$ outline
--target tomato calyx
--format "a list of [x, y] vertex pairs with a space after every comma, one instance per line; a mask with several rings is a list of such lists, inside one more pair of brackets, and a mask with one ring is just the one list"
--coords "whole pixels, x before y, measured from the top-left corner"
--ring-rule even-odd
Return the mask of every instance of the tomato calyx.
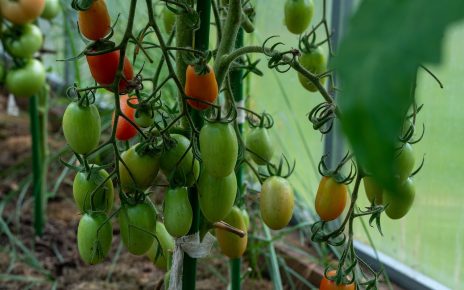
[[135, 151], [141, 156], [147, 155], [152, 156], [160, 156], [163, 151], [163, 145], [158, 143], [158, 138], [153, 136], [152, 136], [141, 142], [135, 147]]
[[85, 11], [89, 9], [92, 5], [95, 0], [73, 0], [71, 4], [71, 7], [76, 10], [79, 11]]
[[[355, 179], [358, 169], [353, 158], [353, 154], [347, 153], [339, 163], [336, 168], [332, 170], [327, 167], [326, 160], [329, 155], [324, 155], [319, 163], [318, 168], [319, 173], [323, 176], [332, 178], [338, 183], [347, 185], [351, 183]], [[349, 162], [351, 162], [350, 171], [347, 175], [341, 172], [344, 165]]]
[[356, 263], [351, 264], [345, 271], [340, 265], [336, 270], [328, 268], [325, 269], [324, 274], [324, 278], [322, 278], [332, 282], [333, 282], [337, 285], [354, 285], [355, 281], [354, 275], [353, 274], [354, 268], [356, 265]]
[[185, 62], [187, 64], [193, 67], [196, 74], [200, 76], [209, 74], [211, 69], [208, 65], [208, 63], [211, 59], [213, 55], [211, 51], [193, 51], [193, 50], [189, 52], [191, 53], [185, 53], [182, 55]]
[[310, 53], [318, 49], [318, 47], [323, 43], [316, 43], [316, 34], [314, 30], [300, 37], [299, 46], [299, 50], [303, 53]]

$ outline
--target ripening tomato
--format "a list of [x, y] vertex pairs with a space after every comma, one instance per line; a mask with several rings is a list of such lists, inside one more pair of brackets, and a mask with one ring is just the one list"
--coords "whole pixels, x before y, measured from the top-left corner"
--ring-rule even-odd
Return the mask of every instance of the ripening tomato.
[[135, 255], [143, 255], [149, 250], [153, 243], [156, 230], [156, 221], [157, 215], [156, 210], [152, 202], [147, 197], [144, 202], [133, 205], [127, 204], [122, 205], [121, 210], [118, 214], [118, 219], [120, 226], [120, 231], [123, 242], [129, 252]]
[[390, 219], [399, 219], [406, 215], [409, 211], [414, 201], [415, 195], [415, 187], [412, 179], [408, 177], [405, 181], [399, 184], [394, 192], [385, 191], [383, 197], [383, 203], [386, 207], [385, 212]]
[[45, 0], [0, 0], [0, 12], [3, 17], [14, 24], [18, 25], [22, 25], [31, 22], [40, 16], [45, 6]]
[[[210, 65], [207, 65], [207, 71], [203, 74], [197, 73], [192, 65], [188, 65], [186, 73], [185, 94], [189, 97], [211, 103], [215, 101], [218, 95], [218, 86], [215, 75], [214, 71]], [[207, 104], [195, 101], [189, 99], [187, 102], [191, 107], [197, 110], [204, 110], [210, 106]]]
[[6, 36], [4, 42], [6, 50], [13, 56], [19, 58], [30, 58], [41, 48], [43, 43], [43, 39], [42, 34], [40, 30], [36, 25], [32, 24], [28, 24], [18, 27], [12, 27], [4, 32]]
[[45, 7], [40, 17], [44, 19], [51, 20], [57, 16], [61, 10], [60, 0], [46, 0]]
[[333, 177], [328, 177], [324, 176], [321, 180], [318, 188], [315, 203], [315, 209], [322, 221], [330, 221], [335, 219], [339, 217], [343, 212], [345, 208], [348, 194], [348, 190], [346, 185], [342, 183], [338, 183]]
[[285, 23], [288, 30], [292, 33], [296, 34], [300, 34], [304, 32], [308, 27], [313, 17], [314, 13], [314, 5], [312, 0], [287, 0], [285, 4]]
[[200, 145], [201, 157], [203, 162], [204, 170], [208, 172], [211, 175], [217, 177], [225, 177], [234, 171], [238, 155], [238, 143], [236, 134], [233, 126], [229, 123], [223, 123], [217, 122], [215, 123], [209, 122], [204, 125], [200, 131], [199, 141]]
[[[77, 173], [73, 182], [73, 197], [78, 207], [82, 213], [86, 213], [90, 211], [97, 211], [109, 213], [113, 207], [114, 199], [114, 191], [113, 184], [111, 179], [106, 180], [109, 175], [107, 171], [101, 168], [98, 172], [94, 171], [90, 173], [82, 171]], [[101, 185], [104, 182], [105, 180], [105, 184]]]
[[290, 221], [293, 215], [294, 201], [294, 194], [292, 188], [286, 179], [278, 176], [273, 176], [266, 179], [262, 185], [260, 197], [260, 210], [263, 221], [268, 227], [274, 230], [278, 230], [284, 228]]
[[90, 214], [84, 214], [80, 220], [77, 232], [77, 244], [80, 257], [88, 264], [96, 264], [102, 262], [107, 255], [110, 249], [113, 235], [111, 222], [107, 218], [106, 214], [102, 213], [94, 213]]
[[246, 225], [243, 219], [242, 212], [238, 208], [234, 206], [228, 215], [224, 218], [224, 222], [236, 228], [245, 232], [245, 237], [240, 237], [237, 235], [223, 229], [216, 228], [215, 231], [218, 243], [220, 247], [222, 253], [231, 259], [235, 259], [241, 257], [246, 250], [248, 238]]
[[166, 33], [171, 33], [174, 28], [176, 19], [176, 14], [166, 7], [164, 7], [162, 13], [164, 28]]
[[[327, 64], [326, 59], [320, 47], [315, 48], [311, 48], [310, 52], [305, 52], [299, 57], [299, 61], [302, 66], [307, 70], [314, 74], [318, 75], [327, 71]], [[303, 87], [312, 92], [316, 92], [318, 90], [316, 86], [308, 79], [302, 74], [298, 73], [299, 80]], [[320, 81], [322, 85], [325, 83], [325, 78], [321, 78]]]
[[246, 142], [246, 148], [252, 151], [250, 155], [254, 162], [259, 165], [265, 165], [270, 162], [273, 156], [274, 152], [274, 148], [271, 141], [270, 137], [268, 133], [268, 129], [264, 128], [256, 128], [251, 130], [251, 132], [247, 135]]
[[108, 35], [111, 29], [111, 22], [110, 18], [106, 4], [104, 0], [94, 0], [92, 4], [88, 10], [83, 11], [79, 11], [78, 18], [78, 23], [80, 32], [87, 38], [95, 41], [103, 38]]
[[40, 89], [44, 86], [46, 79], [46, 74], [45, 69], [42, 63], [35, 59], [31, 59], [23, 66], [19, 67], [15, 67], [9, 70], [7, 74], [5, 83], [8, 91], [18, 97], [29, 97], [39, 92]]
[[[355, 288], [356, 288], [354, 283], [348, 284], [343, 284], [337, 285], [336, 282], [330, 280], [325, 277], [322, 278], [320, 285], [319, 290], [355, 290]], [[326, 274], [330, 277], [332, 277], [336, 275], [336, 271], [334, 270], [330, 271]]]
[[[129, 140], [136, 136], [138, 132], [136, 128], [128, 121], [123, 117], [119, 115], [116, 131], [116, 136], [115, 134], [116, 139], [123, 141]], [[135, 113], [136, 109], [132, 107], [127, 103], [129, 102], [134, 105], [138, 104], [138, 100], [135, 98], [130, 99], [128, 95], [124, 95], [120, 97], [120, 108], [122, 113], [133, 122], [135, 122]], [[113, 112], [112, 122], [114, 125], [114, 114]]]
[[139, 144], [136, 144], [121, 154], [121, 158], [125, 165], [120, 160], [119, 164], [120, 184], [123, 189], [129, 192], [133, 192], [137, 188], [141, 190], [144, 190], [149, 187], [158, 174], [159, 168], [159, 156], [151, 152], [139, 153], [137, 148]]
[[368, 199], [371, 203], [375, 203], [377, 205], [382, 204], [383, 200], [383, 189], [374, 178], [370, 176], [367, 176], [363, 178], [363, 180], [366, 194], [368, 198]]
[[[119, 50], [114, 51], [99, 55], [86, 55], [87, 62], [89, 66], [90, 71], [93, 77], [97, 83], [103, 86], [111, 86], [115, 80], [116, 73], [118, 69], [120, 54]], [[127, 90], [128, 82], [134, 78], [134, 74], [132, 65], [126, 55], [124, 59], [123, 70], [123, 75], [119, 83], [118, 89], [120, 93], [125, 93]], [[106, 88], [110, 91], [112, 91], [112, 88]]]
[[64, 112], [62, 124], [64, 136], [68, 144], [75, 153], [82, 154], [87, 154], [97, 147], [99, 143], [101, 134], [101, 122], [100, 115], [97, 108], [94, 104], [87, 106], [82, 106], [75, 102], [71, 102]]
[[409, 143], [405, 143], [399, 150], [398, 154], [394, 160], [394, 167], [395, 175], [399, 178], [400, 182], [405, 180], [409, 177], [413, 170], [414, 169], [415, 159], [412, 147]]

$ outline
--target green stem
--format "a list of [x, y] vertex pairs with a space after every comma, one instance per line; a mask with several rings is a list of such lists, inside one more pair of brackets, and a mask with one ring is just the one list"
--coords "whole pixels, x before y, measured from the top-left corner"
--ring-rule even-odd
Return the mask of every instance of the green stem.
[[273, 242], [272, 241], [272, 237], [269, 229], [263, 222], [263, 226], [266, 238], [269, 242], [268, 248], [270, 260], [270, 273], [274, 286], [274, 290], [283, 290], [282, 286], [282, 282], [279, 269], [279, 265]]

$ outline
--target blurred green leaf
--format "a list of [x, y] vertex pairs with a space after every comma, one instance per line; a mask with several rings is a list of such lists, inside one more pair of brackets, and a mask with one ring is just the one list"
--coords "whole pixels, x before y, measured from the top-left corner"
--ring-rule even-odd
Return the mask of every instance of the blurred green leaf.
[[351, 21], [348, 32], [332, 65], [338, 69], [342, 91], [338, 99], [343, 127], [358, 160], [364, 169], [375, 175], [385, 187], [392, 189], [394, 148], [398, 146], [398, 137], [404, 117], [413, 101], [411, 91], [415, 83], [418, 65], [425, 63], [436, 63], [440, 61], [443, 38], [448, 26], [464, 16], [464, 1], [460, 0], [427, 1], [423, 0], [364, 0]]

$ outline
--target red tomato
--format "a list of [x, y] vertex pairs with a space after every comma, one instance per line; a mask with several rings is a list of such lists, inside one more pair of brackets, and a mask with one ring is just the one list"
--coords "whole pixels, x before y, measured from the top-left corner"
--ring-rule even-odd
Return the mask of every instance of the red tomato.
[[[215, 101], [218, 95], [218, 86], [214, 72], [212, 68], [208, 65], [209, 72], [202, 74], [198, 74], [195, 70], [193, 66], [189, 65], [186, 72], [185, 94], [189, 97], [211, 103]], [[192, 100], [188, 100], [187, 103], [193, 108], [197, 110], [203, 110], [209, 107], [209, 105], [205, 103], [197, 102]]]
[[[97, 83], [101, 85], [108, 86], [113, 84], [118, 67], [120, 55], [120, 51], [116, 50], [105, 54], [92, 56], [86, 56], [90, 71], [93, 77]], [[133, 79], [134, 75], [133, 68], [127, 56], [124, 58], [123, 73], [123, 77], [119, 83], [119, 93], [125, 93], [127, 87], [128, 81]]]
[[45, 0], [0, 0], [0, 10], [1, 14], [4, 18], [17, 25], [22, 25], [31, 22], [40, 16], [45, 6]]
[[[134, 137], [137, 133], [137, 129], [123, 117], [119, 116], [116, 132], [116, 137], [118, 140], [125, 141], [130, 139]], [[135, 122], [135, 113], [136, 109], [129, 106], [128, 103], [129, 97], [128, 95], [124, 95], [120, 97], [120, 106], [122, 113], [126, 115], [132, 122]], [[130, 104], [138, 104], [138, 99], [134, 98], [130, 100]], [[113, 125], [114, 123], [114, 112], [113, 114]]]
[[[325, 277], [322, 278], [319, 290], [355, 290], [355, 284], [353, 283], [346, 285], [348, 284], [342, 284], [338, 285], [333, 281], [331, 281]], [[336, 275], [336, 271], [334, 270], [331, 271], [326, 274], [330, 277], [332, 277]]]
[[108, 35], [110, 31], [111, 27], [111, 22], [110, 18], [105, 1], [103, 0], [95, 0], [92, 4], [88, 10], [83, 11], [79, 11], [78, 18], [78, 23], [80, 32], [87, 38], [91, 40], [98, 40]]

